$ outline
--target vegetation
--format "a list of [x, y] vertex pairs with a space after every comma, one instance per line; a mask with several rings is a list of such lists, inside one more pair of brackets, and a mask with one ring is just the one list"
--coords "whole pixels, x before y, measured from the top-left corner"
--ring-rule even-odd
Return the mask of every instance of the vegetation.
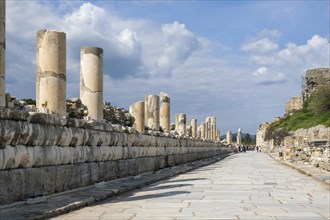
[[30, 98], [26, 98], [28, 99], [21, 99], [21, 100], [26, 102], [27, 105], [36, 105], [36, 101]]
[[276, 145], [279, 145], [283, 140], [285, 136], [287, 136], [289, 131], [294, 131], [301, 128], [305, 128], [305, 129], [319, 125], [323, 125], [330, 128], [330, 86], [323, 86], [318, 89], [312, 93], [308, 100], [303, 103], [303, 108], [299, 111], [294, 112], [292, 115], [284, 117], [277, 121], [270, 124], [266, 131], [265, 138], [263, 139], [268, 140], [273, 139]]
[[250, 145], [257, 143], [256, 142], [255, 138], [253, 138], [248, 132], [243, 139], [243, 144]]

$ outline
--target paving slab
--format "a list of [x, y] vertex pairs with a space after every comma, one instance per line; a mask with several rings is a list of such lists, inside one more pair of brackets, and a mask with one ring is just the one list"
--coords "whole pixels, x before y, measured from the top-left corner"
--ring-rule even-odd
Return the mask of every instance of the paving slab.
[[[196, 169], [169, 179], [153, 183], [149, 186], [123, 194], [119, 197], [113, 197], [87, 208], [95, 208], [95, 212], [101, 213], [105, 212], [109, 219], [195, 219], [271, 219], [284, 219], [288, 220], [303, 219], [330, 219], [330, 196], [329, 185], [315, 179], [310, 176], [293, 169], [274, 160], [265, 153], [248, 152], [233, 155], [225, 159], [201, 168]], [[72, 219], [70, 213], [54, 218], [55, 220], [66, 219]], [[116, 209], [120, 210], [123, 218], [117, 217]], [[72, 212], [75, 213], [82, 212], [85, 208]], [[124, 211], [119, 207], [125, 207]], [[124, 213], [128, 214], [125, 218]]]

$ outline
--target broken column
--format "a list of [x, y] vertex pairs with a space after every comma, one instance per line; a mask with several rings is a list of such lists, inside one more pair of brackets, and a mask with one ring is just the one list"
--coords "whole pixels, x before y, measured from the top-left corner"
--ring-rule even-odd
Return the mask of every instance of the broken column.
[[80, 98], [83, 104], [87, 106], [88, 112], [88, 117], [95, 120], [103, 120], [103, 49], [96, 47], [82, 47], [80, 53]]
[[56, 114], [66, 116], [66, 35], [64, 32], [60, 32], [52, 30], [41, 30], [37, 32], [37, 39], [36, 64], [37, 68], [36, 93], [36, 100], [37, 108], [41, 111], [45, 111], [52, 114]]
[[4, 1], [0, 1], [0, 107], [4, 107], [6, 103], [5, 100], [5, 54], [5, 50], [6, 22], [6, 1], [2, 0]]
[[231, 131], [227, 131], [226, 136], [226, 140], [227, 144], [231, 144], [232, 142], [232, 135]]
[[160, 124], [159, 121], [159, 96], [155, 95], [147, 95], [149, 96], [145, 96], [145, 125], [154, 130], [159, 131]]
[[129, 108], [129, 113], [135, 118], [134, 127], [140, 134], [144, 134], [145, 130], [145, 115], [144, 117], [145, 109], [145, 103], [142, 101], [138, 101], [140, 102], [133, 103]]
[[175, 123], [179, 126], [176, 129], [178, 133], [182, 136], [184, 136], [186, 133], [186, 114], [180, 113], [176, 115], [177, 122]]
[[238, 129], [237, 138], [237, 144], [240, 145], [242, 144], [242, 139], [241, 132], [241, 128]]
[[170, 99], [169, 95], [163, 92], [160, 93], [160, 97], [162, 104], [161, 102], [160, 113], [160, 125], [165, 133], [170, 133]]
[[217, 141], [221, 141], [221, 135], [219, 130], [217, 128], [216, 133], [216, 135], [215, 140]]
[[190, 124], [192, 132], [192, 137], [195, 137], [196, 139], [197, 135], [197, 119], [191, 119], [190, 122]]

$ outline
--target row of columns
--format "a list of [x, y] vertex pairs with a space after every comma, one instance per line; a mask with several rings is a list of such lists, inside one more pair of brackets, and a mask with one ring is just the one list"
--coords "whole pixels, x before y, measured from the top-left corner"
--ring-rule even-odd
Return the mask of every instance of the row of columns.
[[[66, 33], [52, 30], [39, 30], [37, 34], [36, 63], [37, 67], [36, 80], [36, 105], [39, 111], [65, 116], [67, 114], [66, 109]], [[82, 47], [80, 53], [80, 98], [83, 104], [87, 106], [88, 110], [88, 117], [95, 120], [103, 120], [103, 49], [96, 47]]]
[[[66, 33], [54, 30], [41, 30], [37, 32], [36, 59], [36, 105], [39, 111], [65, 116], [66, 114]], [[82, 47], [80, 53], [80, 98], [83, 104], [87, 106], [88, 110], [88, 117], [95, 120], [103, 120], [103, 49], [96, 47]], [[130, 111], [136, 120], [134, 125], [139, 132], [143, 133], [146, 125], [155, 130], [162, 128], [165, 133], [170, 133], [170, 98], [167, 94], [162, 92], [160, 95], [162, 105], [159, 109], [159, 97], [155, 95], [150, 95], [146, 96], [144, 101], [136, 102], [130, 106]], [[5, 41], [6, 7], [6, 1], [0, 1], [0, 106], [5, 106]], [[206, 122], [201, 124], [197, 131], [197, 119], [190, 119], [191, 136], [212, 140], [220, 140], [220, 132], [216, 127], [216, 117], [207, 117]], [[186, 121], [186, 114], [181, 113], [176, 115], [176, 129], [179, 134], [186, 135], [187, 130]]]

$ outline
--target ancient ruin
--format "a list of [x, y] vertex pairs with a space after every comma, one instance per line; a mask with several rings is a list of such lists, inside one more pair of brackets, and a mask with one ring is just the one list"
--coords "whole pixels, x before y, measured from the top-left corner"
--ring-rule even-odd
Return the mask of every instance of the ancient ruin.
[[169, 95], [163, 92], [161, 92], [160, 95], [161, 102], [160, 113], [160, 126], [163, 130], [166, 133], [170, 133], [170, 99]]
[[145, 130], [145, 114], [144, 116], [145, 108], [145, 104], [143, 101], [139, 101], [139, 102], [134, 103], [129, 107], [129, 111], [131, 114], [135, 119], [134, 127], [140, 134], [144, 134]]
[[303, 102], [302, 97], [291, 97], [289, 101], [287, 103], [285, 109], [285, 114], [289, 114], [293, 112], [301, 109], [303, 104]]
[[37, 67], [36, 96], [36, 105], [39, 110], [48, 113], [52, 114], [56, 114], [66, 116], [66, 35], [65, 33], [52, 30], [40, 30], [37, 34], [37, 42], [36, 63]]
[[226, 140], [227, 144], [232, 144], [232, 135], [231, 131], [227, 131], [226, 136]]
[[160, 125], [159, 120], [160, 122], [159, 113], [159, 96], [155, 95], [147, 95], [144, 100], [145, 104], [145, 125], [149, 128], [156, 131], [159, 131]]
[[80, 63], [80, 98], [83, 104], [88, 107], [88, 112], [87, 116], [92, 119], [100, 121], [103, 120], [103, 49], [96, 47], [82, 47], [80, 53], [81, 58]]
[[216, 118], [208, 117], [207, 122], [200, 125], [200, 136], [197, 131], [197, 119], [191, 119], [187, 130], [186, 119], [186, 114], [177, 114], [176, 126], [170, 126], [170, 96], [163, 92], [160, 94], [161, 100], [161, 109], [158, 95], [147, 95], [143, 101], [135, 102], [130, 106], [129, 111], [113, 106], [108, 102], [103, 102], [103, 49], [95, 47], [82, 47], [80, 53], [81, 57], [80, 82], [80, 98], [66, 98], [66, 33], [53, 30], [41, 30], [37, 32], [36, 61], [36, 103], [29, 99], [25, 101], [19, 100], [5, 92], [5, 1], [0, 1], [1, 24], [0, 37], [0, 74], [0, 178], [2, 182], [0, 186], [0, 205], [6, 204], [31, 198], [42, 197], [72, 189], [92, 185], [99, 182], [137, 175], [148, 172], [155, 172], [160, 169], [218, 155], [228, 155], [233, 149], [222, 146], [220, 142], [220, 133], [216, 128]]
[[238, 129], [237, 138], [237, 144], [238, 146], [242, 145], [242, 137], [241, 133], [242, 129], [240, 128]]
[[176, 114], [176, 120], [177, 128], [177, 132], [180, 134], [178, 135], [185, 136], [186, 134], [186, 114], [180, 113], [178, 114]]
[[192, 119], [191, 118], [190, 123], [192, 134], [191, 136], [193, 137], [197, 137], [197, 119]]

